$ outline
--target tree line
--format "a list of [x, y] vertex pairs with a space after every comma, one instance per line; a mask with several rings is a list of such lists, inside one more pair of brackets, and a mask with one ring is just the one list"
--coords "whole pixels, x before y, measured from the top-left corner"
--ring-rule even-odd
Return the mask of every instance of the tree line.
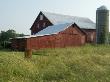
[[0, 34], [0, 50], [2, 48], [6, 48], [10, 47], [11, 41], [10, 40], [11, 38], [20, 37], [24, 36], [24, 34], [20, 34], [16, 33], [16, 31], [12, 29], [10, 29], [6, 31], [1, 31]]

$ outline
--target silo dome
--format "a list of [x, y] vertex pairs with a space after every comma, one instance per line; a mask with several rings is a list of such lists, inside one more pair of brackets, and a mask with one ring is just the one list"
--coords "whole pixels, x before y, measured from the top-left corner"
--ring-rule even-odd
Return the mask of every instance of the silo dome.
[[102, 6], [96, 9], [99, 10], [108, 10], [106, 6], [102, 5], [104, 6]]

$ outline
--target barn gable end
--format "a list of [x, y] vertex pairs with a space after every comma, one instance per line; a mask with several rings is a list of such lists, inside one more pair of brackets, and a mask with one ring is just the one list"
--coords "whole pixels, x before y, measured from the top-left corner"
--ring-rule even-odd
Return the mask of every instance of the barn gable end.
[[[81, 29], [80, 29], [78, 25], [74, 23], [75, 24], [70, 25], [69, 27], [59, 33], [66, 34], [71, 34], [78, 35], [76, 34], [85, 35], [87, 34]], [[74, 29], [75, 29], [75, 30], [74, 31]]]
[[48, 19], [42, 12], [40, 12], [33, 24], [30, 29], [31, 31], [31, 35], [33, 35], [42, 30], [49, 26], [53, 25]]

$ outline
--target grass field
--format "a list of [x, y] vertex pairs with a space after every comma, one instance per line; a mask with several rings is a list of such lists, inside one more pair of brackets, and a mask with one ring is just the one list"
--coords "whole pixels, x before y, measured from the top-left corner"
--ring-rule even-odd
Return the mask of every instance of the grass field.
[[110, 46], [100, 45], [101, 46], [91, 45], [87, 45], [82, 47], [81, 47], [56, 49], [47, 49], [36, 51], [33, 52], [33, 56], [32, 59], [24, 59], [24, 53], [22, 52], [13, 52], [6, 50], [1, 50], [0, 53], [0, 82], [110, 82]]

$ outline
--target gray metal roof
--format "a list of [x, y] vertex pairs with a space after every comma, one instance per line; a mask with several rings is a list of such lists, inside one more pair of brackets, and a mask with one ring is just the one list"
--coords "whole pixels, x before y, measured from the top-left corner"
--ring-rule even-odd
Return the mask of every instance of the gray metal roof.
[[16, 37], [14, 38], [17, 39], [25, 39], [33, 37], [37, 37], [37, 35], [28, 35], [28, 36]]
[[[85, 27], [89, 28], [89, 27], [92, 28], [90, 27], [94, 28], [95, 26], [95, 23], [89, 19], [84, 17], [71, 16], [58, 14], [52, 13], [41, 11], [50, 21], [52, 23], [55, 25], [69, 23], [74, 23], [72, 22], [79, 23], [81, 24], [81, 25], [85, 25], [86, 23], [87, 26]], [[85, 24], [82, 24], [80, 23], [84, 23]], [[82, 26], [84, 27], [86, 26]], [[94, 27], [92, 27], [93, 25]]]
[[62, 31], [67, 28], [72, 24], [69, 23], [64, 23], [66, 24], [61, 24], [50, 26], [49, 26], [46, 28], [37, 33], [36, 35], [47, 35], [56, 34], [61, 31]]
[[[49, 26], [46, 28], [37, 33], [36, 35], [47, 35], [56, 34], [64, 30], [73, 24], [75, 23], [64, 23], [66, 24], [61, 24], [50, 26]], [[83, 27], [82, 28], [80, 23], [79, 23], [76, 24], [82, 29], [86, 29]], [[92, 28], [90, 29], [94, 29], [96, 28]]]

